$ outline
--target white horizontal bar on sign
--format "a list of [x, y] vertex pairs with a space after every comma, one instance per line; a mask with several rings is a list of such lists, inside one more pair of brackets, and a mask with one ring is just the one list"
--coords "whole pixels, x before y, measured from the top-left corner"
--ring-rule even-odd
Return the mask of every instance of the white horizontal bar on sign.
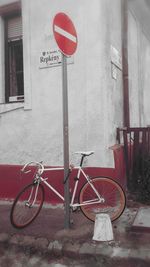
[[73, 35], [64, 30], [56, 25], [54, 25], [54, 28], [55, 32], [56, 32], [65, 37], [69, 39], [73, 42], [76, 43], [77, 42], [77, 38]]

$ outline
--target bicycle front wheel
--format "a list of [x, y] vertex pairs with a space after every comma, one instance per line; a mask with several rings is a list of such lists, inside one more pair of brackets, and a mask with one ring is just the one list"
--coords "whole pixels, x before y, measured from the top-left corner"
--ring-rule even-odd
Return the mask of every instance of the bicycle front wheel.
[[[99, 177], [91, 179], [91, 184], [93, 185], [94, 189], [92, 187], [88, 182], [82, 187], [80, 192], [79, 199], [80, 206], [81, 210], [85, 216], [89, 219], [93, 221], [95, 221], [95, 215], [101, 213], [105, 213], [109, 215], [111, 220], [112, 221], [113, 221], [119, 218], [123, 212], [125, 208], [126, 203], [126, 199], [125, 194], [121, 186], [115, 181], [110, 178], [104, 177]], [[100, 195], [101, 201], [98, 197], [96, 192]]]
[[23, 228], [30, 224], [37, 216], [39, 213], [42, 207], [44, 199], [44, 188], [41, 184], [35, 183], [34, 183], [26, 186], [18, 195], [14, 201], [14, 202], [11, 209], [10, 219], [13, 226], [17, 228]]

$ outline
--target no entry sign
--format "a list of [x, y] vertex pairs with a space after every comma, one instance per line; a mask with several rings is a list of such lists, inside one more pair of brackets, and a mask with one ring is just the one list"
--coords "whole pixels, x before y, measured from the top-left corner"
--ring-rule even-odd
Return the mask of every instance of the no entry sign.
[[76, 30], [73, 23], [69, 17], [64, 13], [59, 13], [54, 17], [53, 26], [53, 30], [55, 38], [56, 41], [62, 53], [67, 56], [73, 55], [75, 53], [77, 46], [77, 35]]

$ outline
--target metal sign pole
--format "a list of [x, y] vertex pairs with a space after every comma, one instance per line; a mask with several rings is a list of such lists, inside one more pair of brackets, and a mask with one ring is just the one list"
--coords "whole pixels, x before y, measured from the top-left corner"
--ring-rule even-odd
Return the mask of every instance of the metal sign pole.
[[[62, 82], [63, 108], [63, 134], [64, 152], [64, 181], [68, 174], [69, 168], [69, 136], [68, 131], [69, 133], [68, 120], [68, 96], [67, 77], [67, 58], [62, 52]], [[64, 226], [67, 230], [70, 226], [70, 203], [69, 184], [69, 179], [67, 179], [64, 185], [64, 195], [65, 203]]]

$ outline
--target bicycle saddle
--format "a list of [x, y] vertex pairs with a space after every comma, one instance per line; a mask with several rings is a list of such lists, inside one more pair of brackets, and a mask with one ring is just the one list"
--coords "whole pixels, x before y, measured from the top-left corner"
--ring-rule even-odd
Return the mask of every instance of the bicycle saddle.
[[82, 151], [78, 151], [74, 153], [76, 154], [80, 154], [84, 156], [89, 156], [95, 153], [93, 152], [95, 151], [86, 151], [88, 152]]

